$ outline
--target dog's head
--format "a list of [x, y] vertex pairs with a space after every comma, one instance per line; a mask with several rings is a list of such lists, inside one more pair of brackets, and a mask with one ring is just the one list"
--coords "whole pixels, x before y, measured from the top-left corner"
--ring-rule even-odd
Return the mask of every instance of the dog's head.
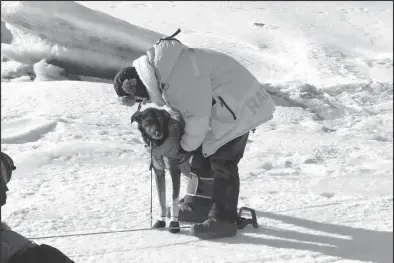
[[171, 115], [166, 111], [161, 109], [153, 108], [147, 108], [142, 111], [139, 111], [133, 114], [131, 118], [131, 123], [137, 122], [139, 131], [140, 131], [145, 142], [148, 145], [152, 144], [155, 146], [161, 145], [168, 136], [168, 126]]

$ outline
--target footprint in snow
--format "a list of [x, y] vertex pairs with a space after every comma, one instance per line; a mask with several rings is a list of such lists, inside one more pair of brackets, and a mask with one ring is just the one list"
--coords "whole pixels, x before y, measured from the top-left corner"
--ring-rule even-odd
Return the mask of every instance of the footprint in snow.
[[389, 139], [388, 138], [381, 135], [374, 135], [372, 139], [377, 141], [384, 142], [388, 142], [391, 140]]
[[272, 163], [268, 162], [264, 163], [261, 167], [262, 168], [265, 170], [269, 170], [273, 169], [273, 167]]
[[268, 25], [264, 23], [260, 22], [255, 22], [251, 25], [254, 27], [262, 28], [267, 29], [277, 29], [278, 27], [279, 26], [274, 26]]
[[258, 174], [253, 172], [250, 172], [249, 175], [254, 177], [258, 176]]
[[326, 193], [321, 193], [320, 196], [328, 198], [331, 198], [335, 196], [335, 194], [333, 193], [324, 192]]

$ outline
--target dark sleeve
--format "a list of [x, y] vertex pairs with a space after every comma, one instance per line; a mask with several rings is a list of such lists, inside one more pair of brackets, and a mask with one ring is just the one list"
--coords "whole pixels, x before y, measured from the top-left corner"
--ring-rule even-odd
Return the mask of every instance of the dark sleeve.
[[5, 182], [4, 181], [2, 176], [0, 176], [0, 201], [1, 207], [6, 204], [7, 194], [5, 193], [9, 190], [8, 189]]
[[56, 262], [57, 263], [76, 263], [59, 250], [51, 246], [44, 244], [38, 245], [31, 247], [16, 255], [11, 258], [10, 263], [52, 263]]

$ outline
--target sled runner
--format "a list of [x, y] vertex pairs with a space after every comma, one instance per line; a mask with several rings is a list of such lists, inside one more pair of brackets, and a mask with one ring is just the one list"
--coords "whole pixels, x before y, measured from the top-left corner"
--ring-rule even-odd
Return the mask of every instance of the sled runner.
[[[257, 217], [254, 209], [248, 207], [242, 206], [244, 207], [241, 207], [238, 213], [238, 217], [236, 221], [238, 226], [239, 231], [240, 230], [243, 229], [248, 225], [252, 225], [254, 228], [258, 228]], [[167, 217], [170, 218], [171, 216], [171, 209], [172, 208], [168, 207], [167, 212]], [[250, 213], [251, 218], [247, 218], [243, 216], [243, 215], [245, 211]], [[202, 221], [206, 220], [205, 219], [205, 218], [201, 220]], [[191, 221], [186, 221], [189, 222]]]

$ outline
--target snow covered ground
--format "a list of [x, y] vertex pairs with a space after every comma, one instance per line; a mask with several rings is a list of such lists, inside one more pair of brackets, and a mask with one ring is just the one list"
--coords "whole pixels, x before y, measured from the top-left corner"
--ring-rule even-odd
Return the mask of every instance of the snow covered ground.
[[[81, 2], [2, 2], [2, 74], [1, 97], [1, 150], [12, 156], [17, 167], [9, 186], [7, 204], [2, 209], [1, 218], [17, 231], [29, 237], [141, 228], [149, 227], [150, 186], [149, 157], [134, 126], [129, 124], [130, 115], [137, 109], [119, 105], [109, 81], [118, 68], [129, 64], [162, 35], [169, 35], [181, 28], [180, 40], [194, 47], [207, 47], [233, 55], [267, 85], [278, 105], [273, 121], [261, 126], [252, 134], [240, 167], [241, 179], [240, 207], [245, 205], [256, 209], [260, 228], [256, 230], [249, 226], [234, 237], [205, 242], [189, 236], [186, 229], [175, 235], [161, 231], [146, 231], [35, 240], [56, 246], [77, 262], [170, 262], [365, 262], [392, 263], [393, 256], [393, 2], [138, 2]], [[157, 198], [154, 194], [154, 215], [159, 212]], [[182, 195], [187, 179], [183, 178]]]

